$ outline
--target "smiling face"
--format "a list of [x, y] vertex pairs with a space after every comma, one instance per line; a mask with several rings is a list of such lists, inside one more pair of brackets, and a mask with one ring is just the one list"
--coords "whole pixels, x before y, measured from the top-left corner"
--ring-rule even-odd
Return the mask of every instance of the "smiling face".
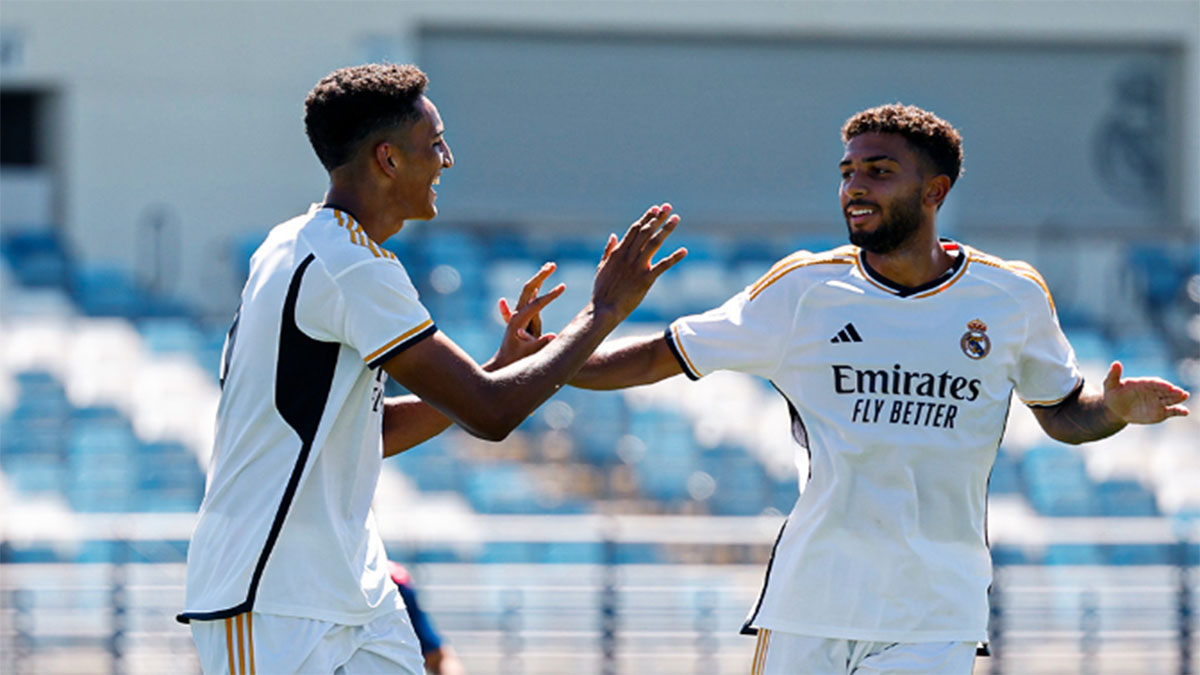
[[846, 143], [845, 154], [839, 165], [842, 178], [839, 190], [841, 205], [852, 243], [872, 253], [883, 254], [893, 251], [909, 241], [927, 219], [932, 223], [932, 217], [925, 214], [926, 171], [922, 161], [903, 136], [883, 133], [865, 133], [852, 138]]
[[405, 220], [430, 220], [437, 215], [435, 184], [439, 183], [441, 171], [454, 165], [453, 155], [444, 137], [444, 126], [436, 107], [427, 97], [422, 97], [417, 106], [421, 117], [411, 124], [396, 130], [388, 139], [397, 150], [389, 159], [396, 168], [391, 188], [392, 205]]

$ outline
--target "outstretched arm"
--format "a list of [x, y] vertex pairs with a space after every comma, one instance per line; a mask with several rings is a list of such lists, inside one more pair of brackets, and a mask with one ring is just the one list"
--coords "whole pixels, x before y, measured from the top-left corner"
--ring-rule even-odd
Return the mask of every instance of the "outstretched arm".
[[1136, 378], [1122, 379], [1123, 368], [1120, 362], [1113, 362], [1104, 381], [1102, 390], [1086, 387], [1056, 406], [1032, 408], [1035, 416], [1046, 433], [1056, 440], [1076, 444], [1102, 439], [1115, 434], [1129, 424], [1155, 424], [1171, 417], [1186, 416], [1189, 410], [1181, 404], [1189, 397], [1188, 392], [1160, 378]]
[[584, 389], [603, 390], [619, 389], [656, 382], [683, 372], [680, 364], [671, 351], [664, 335], [620, 338], [601, 345], [571, 381], [570, 385]]
[[[501, 344], [496, 354], [482, 366], [483, 371], [491, 372], [539, 351], [554, 338], [553, 334], [541, 335], [540, 310], [564, 291], [561, 284], [544, 296], [538, 296], [542, 284], [555, 269], [554, 263], [546, 263], [524, 286], [517, 302], [516, 311], [511, 310], [506, 300], [501, 297], [499, 304], [506, 326]], [[452, 424], [451, 420], [435, 408], [413, 395], [386, 398], [383, 420], [383, 456], [388, 457], [401, 453], [439, 434]]]
[[652, 265], [651, 259], [678, 222], [668, 205], [652, 208], [631, 226], [623, 239], [611, 235], [598, 267], [590, 302], [555, 339], [535, 354], [489, 374], [440, 331], [394, 356], [383, 365], [389, 375], [472, 434], [488, 440], [502, 440], [537, 407], [574, 376], [607, 335], [636, 308], [657, 277], [683, 258], [687, 250], [681, 249]]

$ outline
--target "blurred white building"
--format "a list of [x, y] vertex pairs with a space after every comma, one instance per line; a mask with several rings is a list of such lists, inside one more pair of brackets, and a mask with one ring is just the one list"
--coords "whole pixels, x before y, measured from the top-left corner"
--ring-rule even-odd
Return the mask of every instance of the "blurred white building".
[[302, 103], [313, 83], [334, 68], [371, 60], [414, 61], [427, 70], [459, 164], [443, 180], [440, 223], [512, 223], [531, 231], [580, 232], [600, 240], [654, 200], [671, 200], [693, 230], [731, 232], [750, 238], [794, 234], [840, 241], [844, 233], [834, 197], [841, 121], [863, 107], [898, 100], [933, 109], [965, 132], [966, 173], [944, 210], [945, 229], [1000, 254], [1029, 258], [1044, 269], [1057, 291], [1055, 258], [1038, 259], [1048, 230], [1094, 232], [1087, 265], [1061, 272], [1081, 304], [1102, 309], [1113, 288], [1100, 277], [1120, 251], [1101, 244], [1173, 232], [1194, 238], [1199, 212], [1200, 10], [1195, 2], [278, 2], [5, 2], [0, 15], [0, 83], [6, 102], [0, 221], [5, 229], [57, 226], [82, 262], [115, 263], [219, 316], [232, 312], [240, 282], [231, 242], [294, 215], [322, 196], [326, 179], [303, 134]]

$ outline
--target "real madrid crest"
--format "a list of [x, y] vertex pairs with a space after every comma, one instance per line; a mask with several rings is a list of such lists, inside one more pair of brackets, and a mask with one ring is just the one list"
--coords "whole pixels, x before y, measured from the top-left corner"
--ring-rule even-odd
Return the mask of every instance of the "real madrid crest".
[[967, 325], [967, 331], [960, 340], [960, 346], [964, 354], [975, 361], [986, 357], [990, 351], [990, 339], [986, 333], [987, 327], [985, 323], [979, 319], [973, 319]]

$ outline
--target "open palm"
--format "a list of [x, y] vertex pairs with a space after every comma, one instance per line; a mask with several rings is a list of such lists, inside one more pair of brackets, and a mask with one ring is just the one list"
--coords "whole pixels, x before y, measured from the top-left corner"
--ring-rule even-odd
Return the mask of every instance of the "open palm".
[[1181, 404], [1189, 398], [1188, 392], [1162, 379], [1149, 377], [1121, 379], [1123, 368], [1121, 363], [1117, 361], [1112, 363], [1104, 382], [1104, 402], [1111, 412], [1127, 423], [1138, 424], [1151, 424], [1160, 422], [1170, 417], [1185, 416], [1190, 412]]

